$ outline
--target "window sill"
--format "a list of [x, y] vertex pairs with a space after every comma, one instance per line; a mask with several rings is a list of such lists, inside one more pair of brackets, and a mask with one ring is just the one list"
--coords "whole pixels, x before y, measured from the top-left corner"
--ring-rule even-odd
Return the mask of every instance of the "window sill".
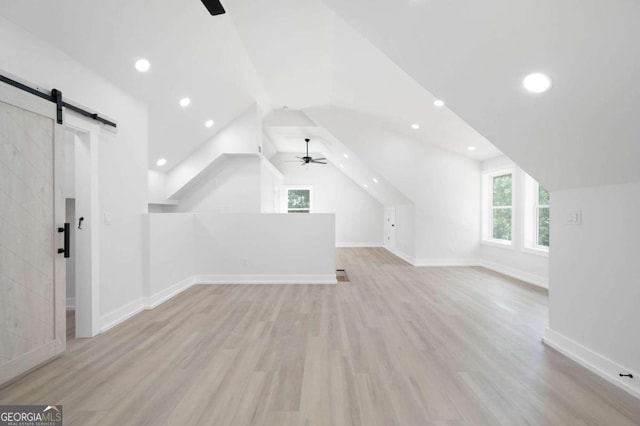
[[544, 248], [524, 247], [523, 252], [544, 257], [548, 257], [549, 255], [549, 250]]
[[482, 240], [480, 244], [509, 250], [513, 250], [514, 246], [512, 242], [508, 242], [500, 240]]

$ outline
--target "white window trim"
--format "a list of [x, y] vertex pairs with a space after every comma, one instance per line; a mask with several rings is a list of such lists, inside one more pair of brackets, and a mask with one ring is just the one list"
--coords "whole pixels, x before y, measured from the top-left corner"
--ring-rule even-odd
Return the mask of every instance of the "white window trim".
[[536, 197], [535, 196], [534, 211], [535, 215], [534, 226], [535, 226], [534, 233], [534, 243], [532, 249], [542, 251], [548, 252], [549, 248], [548, 246], [540, 245], [538, 242], [539, 233], [538, 235], [539, 227], [539, 208], [545, 208], [550, 209], [550, 204], [542, 205], [539, 204], [539, 188], [541, 184], [537, 183], [537, 189], [535, 193]]
[[[482, 206], [483, 212], [482, 235], [481, 244], [485, 245], [514, 250], [515, 248], [514, 241], [515, 237], [514, 232], [514, 222], [516, 211], [515, 201], [516, 197], [517, 179], [514, 166], [497, 170], [488, 171], [483, 174], [483, 189]], [[493, 203], [493, 181], [494, 177], [506, 175], [511, 173], [512, 183], [512, 193], [511, 206], [506, 208], [510, 208], [512, 213], [511, 216], [511, 240], [503, 240], [492, 238], [493, 228], [492, 229], [493, 212], [494, 208]]]
[[[314, 212], [314, 192], [312, 186], [304, 185], [284, 185], [285, 192], [284, 190], [285, 195], [282, 200], [283, 208], [284, 213], [289, 214], [288, 201], [288, 192], [291, 190], [309, 190], [310, 194], [310, 198], [309, 213], [310, 214]], [[305, 209], [299, 209], [302, 210], [307, 210]]]
[[546, 207], [550, 208], [550, 205], [539, 205], [539, 188], [540, 184], [528, 175], [526, 177], [524, 219], [524, 240], [523, 251], [527, 253], [547, 257], [550, 249], [537, 243], [538, 235], [538, 207]]

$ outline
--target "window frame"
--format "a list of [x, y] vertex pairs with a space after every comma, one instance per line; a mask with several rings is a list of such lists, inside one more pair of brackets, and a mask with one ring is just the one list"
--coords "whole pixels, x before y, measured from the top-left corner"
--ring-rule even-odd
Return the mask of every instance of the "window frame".
[[[514, 230], [516, 207], [516, 175], [515, 168], [511, 167], [485, 172], [483, 175], [483, 212], [484, 216], [481, 242], [482, 244], [511, 249], [515, 249], [514, 241], [515, 239]], [[493, 214], [495, 209], [511, 209], [511, 240], [506, 240], [493, 238]], [[511, 202], [510, 206], [493, 206], [493, 182], [494, 178], [511, 174]]]
[[523, 251], [532, 254], [548, 257], [550, 247], [538, 245], [539, 206], [546, 207], [550, 209], [550, 205], [539, 205], [539, 190], [540, 184], [526, 173], [526, 181], [524, 207], [523, 246]]
[[[539, 244], [539, 232], [540, 208], [546, 208], [550, 211], [550, 203], [545, 205], [539, 204], [539, 193], [541, 185], [537, 182], [535, 182], [535, 190], [533, 194], [534, 198], [533, 203], [534, 213], [534, 219], [533, 223], [534, 227], [533, 236], [533, 243], [531, 248], [538, 250], [547, 251], [549, 250], [549, 246], [546, 246]], [[550, 192], [549, 194], [549, 201], [550, 199]]]
[[313, 211], [314, 206], [313, 197], [313, 188], [310, 186], [295, 185], [293, 186], [285, 186], [285, 197], [283, 197], [283, 204], [284, 206], [283, 211], [287, 214], [300, 214], [298, 213], [293, 213], [289, 211], [288, 200], [289, 191], [296, 190], [309, 190], [309, 204], [308, 213], [306, 210], [308, 209], [292, 209], [297, 210], [304, 213], [311, 214]]

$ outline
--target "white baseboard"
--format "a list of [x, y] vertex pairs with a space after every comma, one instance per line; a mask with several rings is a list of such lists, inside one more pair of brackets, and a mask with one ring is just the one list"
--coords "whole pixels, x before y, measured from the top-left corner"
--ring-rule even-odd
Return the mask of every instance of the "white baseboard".
[[293, 284], [337, 284], [336, 274], [311, 274], [309, 275], [198, 275], [189, 277], [174, 284], [167, 288], [148, 297], [142, 297], [102, 316], [100, 334], [105, 332], [144, 310], [151, 310], [196, 284]]
[[480, 262], [476, 259], [416, 259], [414, 263], [415, 266], [427, 266], [431, 267], [435, 266], [439, 267], [460, 266], [478, 266]]
[[66, 301], [66, 310], [75, 310], [76, 303], [76, 299], [74, 298], [67, 298]]
[[150, 310], [154, 308], [177, 295], [191, 287], [194, 283], [194, 277], [189, 277], [161, 291], [156, 293], [148, 298], [148, 301], [145, 309]]
[[193, 277], [195, 284], [337, 284], [337, 280], [335, 274], [304, 274], [302, 275], [198, 275]]
[[640, 372], [634, 372], [599, 354], [571, 339], [547, 327], [543, 343], [556, 350], [604, 379], [624, 390], [635, 397], [640, 399], [640, 382], [637, 380], [631, 380], [619, 377], [619, 373], [627, 374], [630, 373], [635, 377], [640, 377]]
[[413, 266], [430, 267], [470, 266], [480, 266], [520, 280], [545, 289], [549, 288], [548, 277], [540, 276], [499, 264], [481, 259], [416, 259], [396, 249], [392, 249], [388, 247], [384, 246], [385, 249]]
[[417, 259], [402, 252], [401, 251], [384, 246], [385, 249], [405, 261], [413, 266], [418, 266], [422, 267], [426, 266], [431, 267], [464, 266], [475, 266], [479, 265], [479, 260], [475, 259]]
[[358, 242], [354, 243], [344, 242], [336, 242], [336, 247], [339, 248], [375, 248], [384, 247], [384, 244], [381, 242]]
[[485, 268], [517, 279], [542, 288], [547, 289], [549, 288], [549, 282], [548, 277], [540, 276], [506, 266], [485, 260], [480, 260], [479, 265]]
[[101, 316], [101, 322], [100, 333], [103, 333], [130, 318], [145, 309], [147, 304], [147, 298], [142, 297], [108, 313], [108, 314]]
[[389, 246], [383, 246], [386, 250], [413, 266], [415, 266], [415, 260], [413, 257], [406, 254], [397, 249], [388, 247]]

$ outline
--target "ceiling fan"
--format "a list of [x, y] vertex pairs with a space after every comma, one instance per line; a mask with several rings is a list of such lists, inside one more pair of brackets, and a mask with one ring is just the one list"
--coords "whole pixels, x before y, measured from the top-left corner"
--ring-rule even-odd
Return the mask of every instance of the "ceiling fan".
[[309, 145], [310, 139], [306, 138], [305, 141], [307, 145], [306, 148], [306, 156], [302, 157], [295, 157], [300, 160], [301, 160], [301, 165], [305, 166], [304, 165], [312, 163], [319, 164], [327, 164], [326, 162], [326, 158], [322, 157], [323, 158], [315, 158], [315, 159], [309, 156]]
[[223, 14], [225, 13], [225, 10], [219, 0], [201, 0], [204, 5], [212, 16]]

